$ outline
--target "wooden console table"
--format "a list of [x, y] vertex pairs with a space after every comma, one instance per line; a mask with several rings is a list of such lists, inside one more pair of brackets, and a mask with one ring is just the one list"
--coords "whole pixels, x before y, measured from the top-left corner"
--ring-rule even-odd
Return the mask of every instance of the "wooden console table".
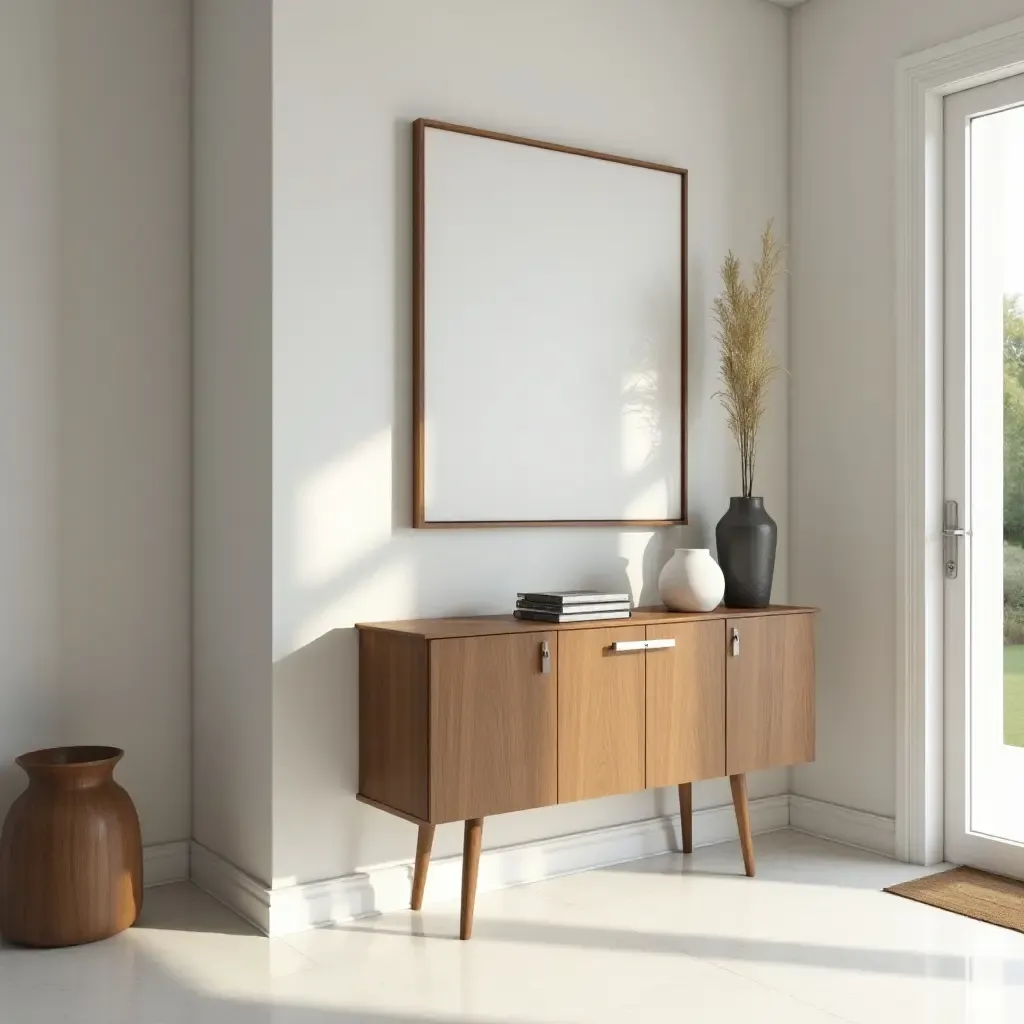
[[522, 621], [510, 616], [412, 620], [359, 625], [359, 800], [419, 824], [411, 906], [421, 906], [435, 825], [455, 821], [465, 822], [460, 935], [470, 938], [483, 822], [486, 816], [668, 785], [678, 785], [684, 852], [692, 852], [691, 782], [729, 775], [747, 876], [755, 875], [744, 773], [814, 759], [814, 608], [776, 606], [757, 610], [720, 609], [706, 614], [636, 611], [630, 620], [559, 624]]

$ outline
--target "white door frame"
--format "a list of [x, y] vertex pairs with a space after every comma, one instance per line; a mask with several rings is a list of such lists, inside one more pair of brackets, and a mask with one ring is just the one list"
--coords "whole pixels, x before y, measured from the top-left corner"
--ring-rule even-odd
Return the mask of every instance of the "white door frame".
[[943, 98], [947, 95], [1024, 72], [1024, 22], [1024, 17], [898, 61], [896, 72], [896, 349], [897, 353], [896, 696], [896, 852], [899, 859], [929, 865], [943, 859], [943, 579], [941, 545], [943, 486], [942, 432], [943, 262]]

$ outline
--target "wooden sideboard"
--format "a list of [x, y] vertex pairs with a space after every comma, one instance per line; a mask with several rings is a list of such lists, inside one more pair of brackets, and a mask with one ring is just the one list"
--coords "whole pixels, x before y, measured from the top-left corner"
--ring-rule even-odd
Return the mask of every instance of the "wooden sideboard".
[[679, 786], [684, 853], [692, 850], [691, 782], [729, 775], [747, 876], [754, 874], [745, 773], [814, 759], [814, 609], [773, 605], [765, 609], [683, 613], [643, 610], [624, 620], [549, 625], [502, 616], [412, 620], [359, 625], [359, 800], [419, 824], [411, 906], [420, 909], [435, 825], [457, 820], [465, 823], [460, 937], [470, 938], [483, 819], [491, 815], [670, 785]]

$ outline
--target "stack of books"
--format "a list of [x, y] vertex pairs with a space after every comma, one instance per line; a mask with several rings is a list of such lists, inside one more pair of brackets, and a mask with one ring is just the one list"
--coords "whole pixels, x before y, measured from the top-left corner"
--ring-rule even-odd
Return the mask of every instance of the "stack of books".
[[631, 614], [630, 594], [598, 591], [567, 591], [563, 592], [537, 592], [519, 593], [514, 614], [517, 618], [561, 623], [566, 622], [629, 618]]

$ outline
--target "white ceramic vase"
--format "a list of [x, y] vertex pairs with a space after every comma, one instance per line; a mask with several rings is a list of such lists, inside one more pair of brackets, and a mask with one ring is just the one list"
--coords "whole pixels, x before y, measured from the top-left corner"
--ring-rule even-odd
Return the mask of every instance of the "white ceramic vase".
[[710, 554], [709, 549], [691, 549], [679, 548], [661, 571], [658, 583], [660, 596], [665, 607], [674, 611], [711, 611], [720, 604], [724, 594], [725, 583], [722, 571]]

